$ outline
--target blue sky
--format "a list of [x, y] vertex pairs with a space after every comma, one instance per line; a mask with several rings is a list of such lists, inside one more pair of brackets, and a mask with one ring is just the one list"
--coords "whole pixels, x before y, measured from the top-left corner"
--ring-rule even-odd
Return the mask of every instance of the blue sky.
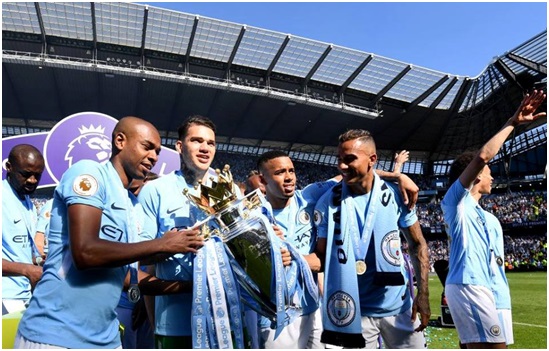
[[414, 3], [410, 2], [255, 2], [146, 2], [152, 6], [171, 9], [178, 11], [266, 29], [333, 44], [378, 55], [450, 74], [476, 76], [496, 57], [518, 46], [547, 28], [547, 2], [436, 2]]

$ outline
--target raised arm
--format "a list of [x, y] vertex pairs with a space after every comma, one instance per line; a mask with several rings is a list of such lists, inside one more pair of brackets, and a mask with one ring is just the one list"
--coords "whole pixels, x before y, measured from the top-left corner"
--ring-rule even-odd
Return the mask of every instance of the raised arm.
[[408, 161], [409, 157], [409, 151], [403, 149], [400, 153], [396, 153], [395, 155], [393, 172], [398, 173], [400, 173], [403, 164]]
[[459, 179], [464, 188], [469, 188], [481, 171], [498, 152], [505, 141], [516, 126], [534, 121], [546, 115], [545, 112], [534, 114], [547, 96], [541, 91], [534, 90], [532, 94], [526, 94], [516, 112], [504, 125], [479, 151], [475, 157], [468, 165], [460, 176]]

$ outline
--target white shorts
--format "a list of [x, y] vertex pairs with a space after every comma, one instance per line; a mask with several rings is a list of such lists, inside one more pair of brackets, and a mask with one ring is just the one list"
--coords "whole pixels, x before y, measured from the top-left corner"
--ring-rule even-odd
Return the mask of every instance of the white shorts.
[[274, 340], [275, 330], [270, 328], [262, 328], [260, 334], [260, 347], [266, 349], [322, 349], [326, 347], [320, 341], [322, 331], [321, 310], [319, 307], [315, 312], [308, 315], [297, 317], [292, 323], [285, 327], [276, 339]]
[[507, 346], [508, 345], [514, 344], [513, 328], [512, 321], [512, 316], [511, 309], [497, 309], [499, 318], [503, 326], [503, 331], [505, 338]]
[[394, 316], [382, 317], [361, 317], [362, 334], [366, 342], [366, 348], [371, 349], [379, 348], [379, 335], [383, 341], [383, 348], [390, 349], [398, 349], [402, 348], [411, 349], [426, 349], [426, 342], [423, 331], [417, 333], [415, 330], [421, 323], [418, 316], [412, 324], [411, 320], [411, 309], [406, 312]]
[[[446, 284], [445, 289], [445, 293], [453, 320], [461, 343], [465, 344], [482, 342], [489, 343], [506, 343], [506, 335], [511, 335], [512, 342], [512, 330], [511, 313], [499, 313], [496, 309], [494, 297], [492, 291], [485, 287], [477, 285]], [[511, 326], [511, 331], [505, 330], [506, 326]]]

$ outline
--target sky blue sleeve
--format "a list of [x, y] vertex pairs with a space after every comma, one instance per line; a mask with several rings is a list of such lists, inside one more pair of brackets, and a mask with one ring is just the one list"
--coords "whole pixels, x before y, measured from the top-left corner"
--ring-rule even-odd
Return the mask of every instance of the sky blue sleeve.
[[313, 183], [308, 185], [301, 191], [304, 198], [309, 202], [315, 202], [338, 182], [333, 179], [331, 179], [326, 181]]
[[65, 172], [56, 190], [67, 206], [74, 204], [83, 204], [95, 207], [103, 210], [105, 207], [105, 191], [109, 184], [110, 180], [104, 178], [100, 164], [96, 162], [88, 160], [82, 160], [74, 165]]
[[395, 202], [398, 208], [399, 218], [399, 222], [398, 220], [399, 227], [403, 228], [407, 228], [411, 226], [419, 220], [417, 216], [415, 207], [411, 210], [408, 209], [407, 205], [404, 204], [401, 193], [396, 184], [388, 182], [386, 183], [389, 187], [393, 193], [395, 198]]

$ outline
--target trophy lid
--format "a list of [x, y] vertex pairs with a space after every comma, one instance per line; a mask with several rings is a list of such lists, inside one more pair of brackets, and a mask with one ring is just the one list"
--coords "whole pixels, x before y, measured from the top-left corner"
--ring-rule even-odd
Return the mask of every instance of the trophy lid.
[[199, 196], [193, 195], [186, 188], [183, 192], [185, 196], [202, 210], [208, 214], [213, 214], [225, 208], [238, 198], [235, 188], [233, 179], [229, 165], [225, 165], [222, 170], [216, 169], [217, 179], [216, 181], [212, 176], [210, 179], [211, 186], [208, 186], [199, 181], [199, 184], [194, 188], [198, 190]]

